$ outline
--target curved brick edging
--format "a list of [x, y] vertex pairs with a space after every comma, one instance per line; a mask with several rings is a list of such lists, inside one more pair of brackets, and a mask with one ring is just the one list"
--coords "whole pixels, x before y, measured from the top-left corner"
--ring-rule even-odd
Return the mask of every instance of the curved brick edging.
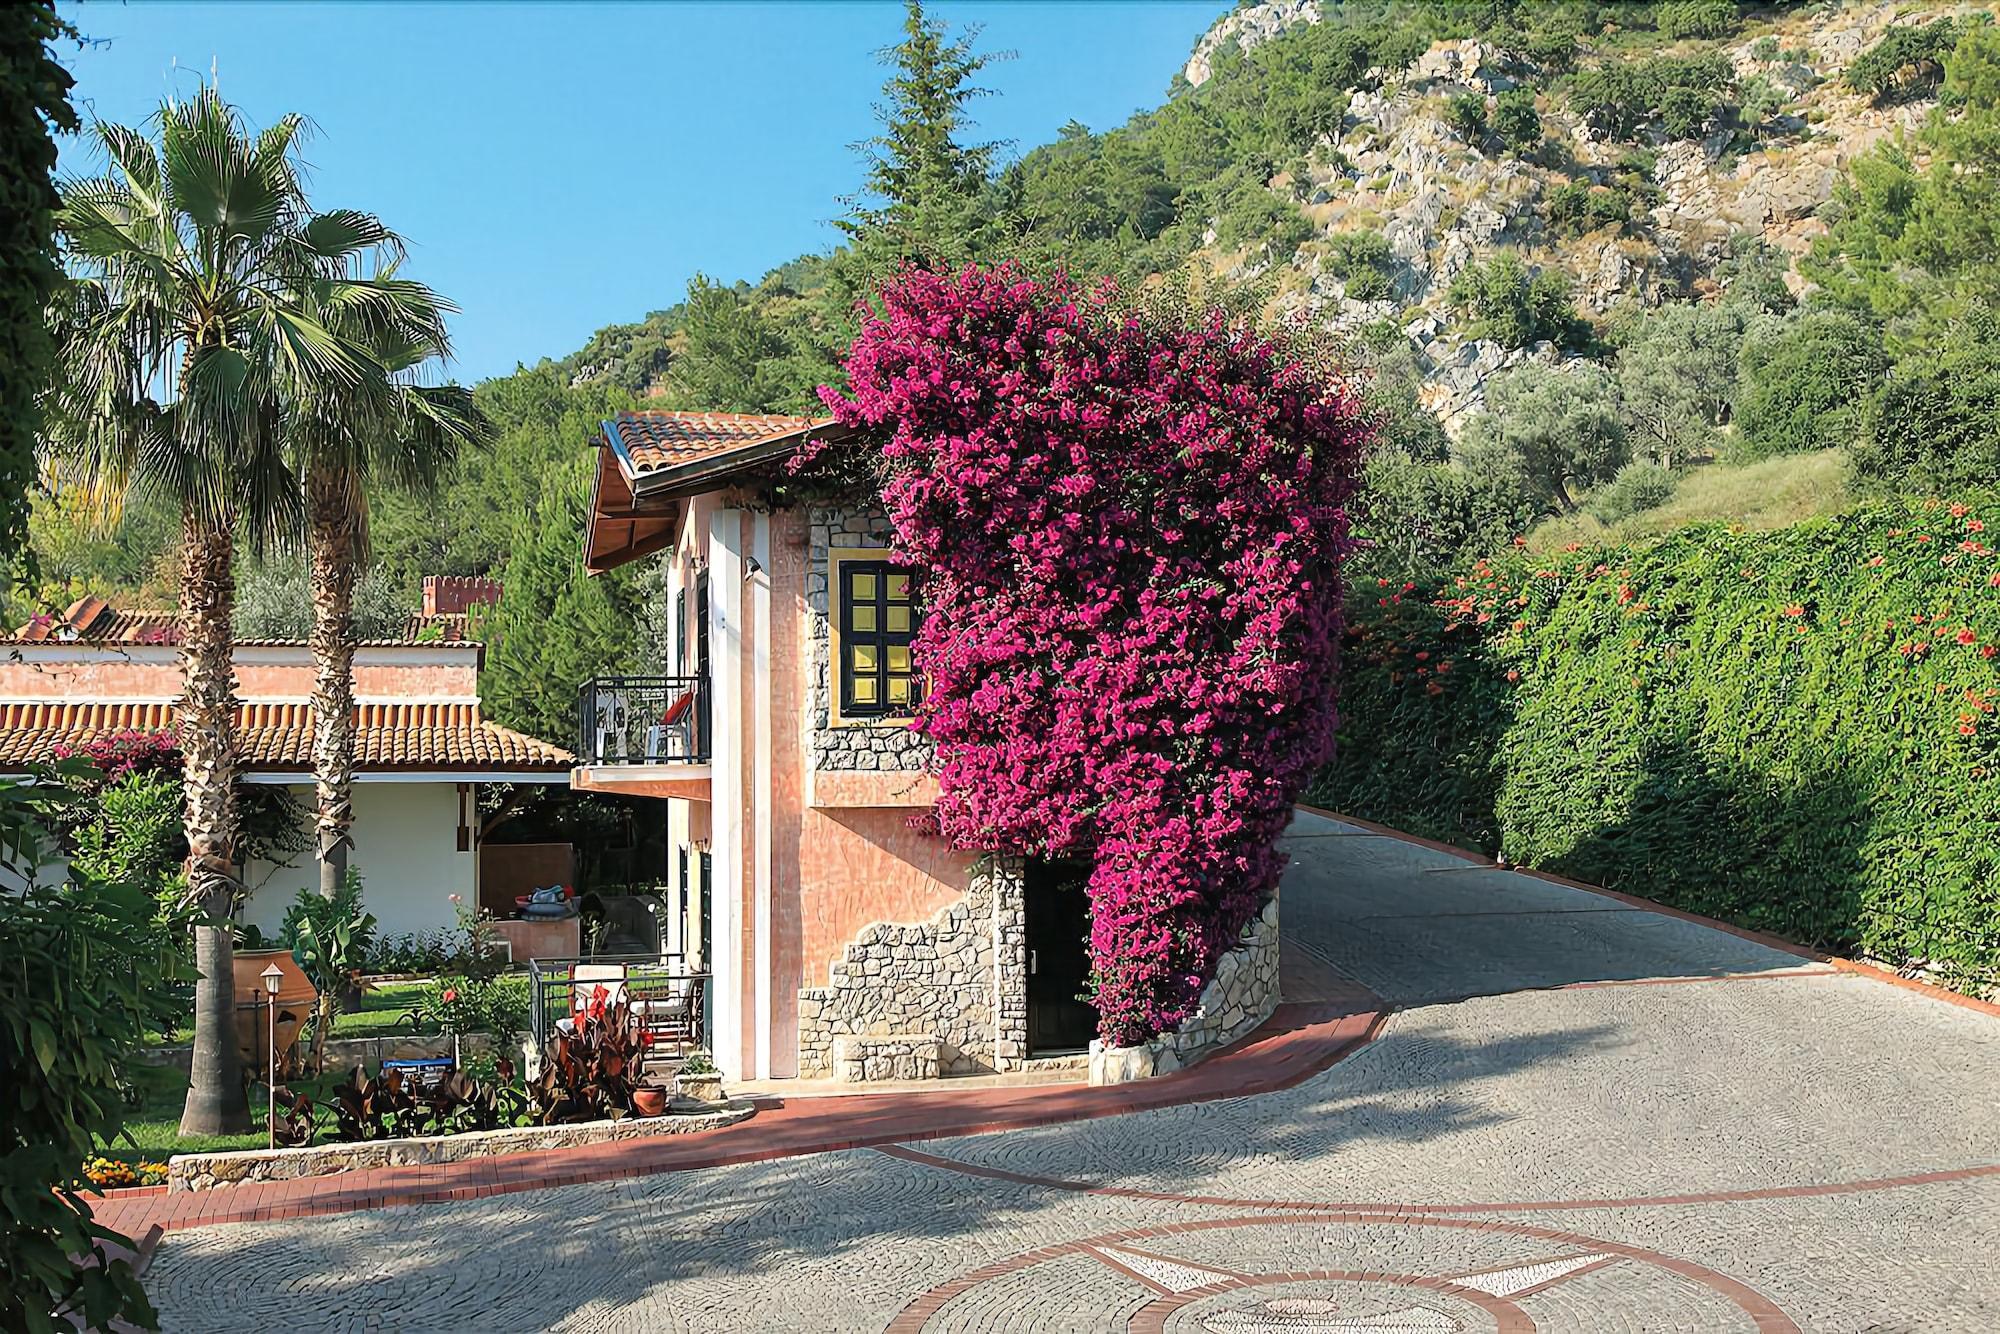
[[439, 1166], [478, 1159], [717, 1130], [755, 1115], [753, 1103], [731, 1103], [716, 1111], [549, 1126], [518, 1127], [453, 1134], [272, 1149], [174, 1155], [168, 1162], [167, 1194], [237, 1187], [245, 1184], [287, 1182], [386, 1167]]

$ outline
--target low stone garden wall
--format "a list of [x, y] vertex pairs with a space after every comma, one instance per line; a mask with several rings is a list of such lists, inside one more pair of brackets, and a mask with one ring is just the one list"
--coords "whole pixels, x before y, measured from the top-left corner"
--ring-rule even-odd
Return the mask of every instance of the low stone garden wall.
[[1175, 1031], [1134, 1047], [1106, 1048], [1095, 1040], [1090, 1046], [1090, 1084], [1115, 1084], [1172, 1073], [1243, 1037], [1261, 1025], [1277, 1007], [1280, 995], [1280, 941], [1278, 900], [1275, 895], [1245, 927], [1237, 945], [1220, 959], [1215, 976], [1202, 993], [1198, 1010]]
[[712, 1110], [554, 1126], [513, 1128], [433, 1136], [276, 1149], [176, 1155], [168, 1161], [167, 1187], [170, 1193], [211, 1189], [252, 1182], [293, 1180], [379, 1167], [445, 1164], [480, 1158], [571, 1147], [578, 1145], [696, 1133], [734, 1124], [755, 1114], [752, 1103], [732, 1101]]

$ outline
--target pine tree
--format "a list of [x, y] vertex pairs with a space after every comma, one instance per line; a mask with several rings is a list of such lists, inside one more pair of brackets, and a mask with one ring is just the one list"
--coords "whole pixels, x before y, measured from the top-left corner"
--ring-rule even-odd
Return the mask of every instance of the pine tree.
[[964, 143], [959, 136], [972, 124], [967, 105], [992, 91], [972, 84], [979, 71], [1010, 54], [975, 51], [978, 28], [967, 28], [953, 39], [946, 24], [926, 17], [920, 0], [908, 0], [903, 41], [883, 52], [882, 61], [894, 71], [884, 85], [885, 102], [875, 109], [884, 131], [861, 146], [868, 168], [863, 193], [848, 200], [850, 215], [841, 222], [866, 273], [878, 280], [906, 262], [928, 267], [961, 263], [980, 253], [989, 228], [978, 207], [1000, 142]]
[[574, 745], [578, 685], [594, 677], [621, 673], [631, 669], [637, 647], [638, 597], [630, 568], [593, 577], [584, 573], [576, 543], [587, 522], [588, 478], [581, 468], [571, 470], [547, 492], [541, 505], [518, 520], [512, 554], [503, 571], [503, 595], [487, 627], [487, 651], [481, 686], [483, 704], [497, 722], [559, 744]]

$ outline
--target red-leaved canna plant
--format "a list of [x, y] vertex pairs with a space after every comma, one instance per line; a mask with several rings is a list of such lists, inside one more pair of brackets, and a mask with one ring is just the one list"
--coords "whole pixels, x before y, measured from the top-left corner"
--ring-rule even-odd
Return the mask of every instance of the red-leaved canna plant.
[[881, 440], [898, 557], [922, 570], [925, 617], [914, 656], [929, 685], [916, 727], [936, 742], [939, 830], [960, 846], [1089, 859], [1094, 1002], [1105, 1042], [1126, 1045], [1173, 1027], [1192, 1012], [1217, 960], [1275, 886], [1284, 861], [1274, 845], [1307, 778], [1331, 753], [1341, 606], [1340, 562], [1351, 546], [1345, 509], [1369, 435], [1366, 418], [1339, 367], [1283, 337], [1234, 326], [1218, 314], [1194, 323], [1133, 312], [1108, 285], [1087, 293], [1063, 278], [1043, 283], [1005, 267], [943, 275], [910, 270], [880, 294], [845, 362], [852, 392], [820, 391], [837, 418]]

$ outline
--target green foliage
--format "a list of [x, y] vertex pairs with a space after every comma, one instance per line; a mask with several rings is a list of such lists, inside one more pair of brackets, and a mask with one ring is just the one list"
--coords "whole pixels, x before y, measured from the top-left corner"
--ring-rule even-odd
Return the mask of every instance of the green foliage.
[[1492, 131], [1512, 152], [1523, 153], [1534, 148], [1543, 138], [1543, 128], [1533, 89], [1521, 88], [1500, 93], [1496, 98], [1491, 124]]
[[1760, 74], [1744, 81], [1740, 87], [1740, 101], [1738, 116], [1743, 125], [1754, 130], [1786, 107], [1790, 100], [1789, 94], [1775, 82]]
[[689, 282], [682, 309], [682, 344], [665, 378], [665, 406], [677, 408], [749, 412], [805, 412], [814, 410], [802, 385], [817, 368], [815, 364], [799, 365], [800, 351], [767, 313], [768, 300], [759, 303], [746, 285], [726, 287], [698, 273]]
[[1406, 581], [1431, 578], [1486, 551], [1498, 549], [1533, 524], [1541, 509], [1512, 475], [1480, 476], [1445, 459], [1417, 456], [1402, 447], [1379, 447], [1366, 464], [1355, 532], [1368, 545], [1348, 562], [1350, 581], [1364, 592], [1379, 580], [1399, 586]]
[[1661, 56], [1641, 61], [1610, 61], [1575, 75], [1570, 88], [1571, 108], [1599, 130], [1617, 139], [1632, 139], [1642, 127], [1655, 126], [1670, 139], [1696, 138], [1720, 112], [1735, 79], [1729, 58], [1716, 52], [1686, 57]]
[[48, 45], [69, 31], [51, 3], [37, 0], [8, 7], [0, 17], [0, 594], [17, 574], [15, 557], [26, 548], [29, 494], [36, 476], [34, 451], [40, 418], [37, 399], [55, 349], [43, 315], [62, 279], [54, 237], [58, 197], [51, 181], [57, 154], [51, 130], [75, 130], [77, 122], [67, 97], [73, 80], [52, 55]]
[[[0, 1101], [0, 1197], [6, 1200], [5, 1225], [0, 1230], [0, 1328], [46, 1332], [76, 1324], [106, 1329], [121, 1321], [154, 1328], [157, 1319], [125, 1261], [109, 1262], [101, 1247], [107, 1239], [130, 1243], [96, 1223], [78, 1187], [84, 1163], [97, 1146], [118, 1138], [126, 1117], [120, 1072], [149, 1033], [170, 1027], [181, 1014], [175, 986], [192, 979], [157, 918], [159, 904], [148, 886], [129, 880], [99, 879], [78, 865], [66, 885], [34, 884], [0, 898], [0, 1068], [9, 1072]], [[52, 853], [45, 830], [50, 807], [77, 799], [60, 780], [31, 785], [0, 781], [0, 863], [15, 873], [44, 865]], [[95, 1253], [99, 1264], [78, 1269], [69, 1257]], [[60, 1310], [78, 1318], [58, 1325], [50, 1313]]]
[[1588, 337], [1586, 328], [1569, 301], [1568, 280], [1559, 270], [1547, 269], [1531, 274], [1516, 252], [1502, 251], [1483, 264], [1471, 264], [1457, 275], [1448, 291], [1451, 302], [1472, 316], [1474, 337], [1491, 339], [1509, 348], [1518, 348], [1547, 339], [1561, 346], [1574, 346]]
[[1989, 310], [1975, 310], [1932, 356], [1910, 358], [1896, 367], [1884, 391], [1870, 403], [1863, 428], [1850, 451], [1857, 479], [1873, 487], [1931, 494], [2000, 483], [2000, 321]]
[[78, 873], [94, 880], [127, 882], [148, 888], [157, 897], [179, 890], [180, 872], [187, 848], [182, 822], [184, 799], [182, 786], [175, 774], [160, 772], [135, 772], [99, 787], [93, 799], [76, 804], [84, 818], [72, 831], [70, 861]]
[[1508, 557], [1380, 609], [1362, 606], [1344, 658], [1342, 745], [1310, 797], [1322, 805], [1836, 951], [1931, 966], [1974, 991], [2000, 977], [2000, 657], [2000, 593], [1980, 517], [1995, 501], [1968, 495], [1972, 508], [1912, 500], [1882, 504], [1768, 534], [1692, 527], [1649, 546]]
[[2000, 67], [2000, 31], [1987, 24], [1965, 26], [1946, 65], [1944, 104], [1932, 112], [1917, 136], [1916, 148], [1927, 157], [1922, 166], [1908, 144], [1892, 141], [1853, 162], [1850, 179], [1837, 186], [1829, 211], [1831, 226], [1802, 265], [1802, 272], [1824, 287], [1830, 300], [1871, 313], [1884, 322], [1894, 347], [1915, 347], [1939, 340], [1973, 306], [2000, 303], [2000, 267], [1992, 262], [2000, 237]]
[[1762, 63], [1773, 63], [1778, 59], [1780, 52], [1780, 44], [1775, 36], [1768, 34], [1759, 38], [1752, 44], [1751, 51], [1752, 58]]
[[1897, 98], [1913, 96], [1934, 87], [1944, 78], [1946, 58], [1957, 44], [1964, 29], [1950, 17], [1942, 17], [1923, 25], [1900, 25], [1891, 28], [1880, 41], [1861, 54], [1846, 68], [1842, 78], [1848, 88], [1870, 95], [1877, 103]]
[[576, 455], [551, 479], [538, 507], [516, 519], [512, 554], [502, 569], [504, 595], [487, 623], [487, 650], [481, 680], [483, 701], [497, 721], [533, 735], [573, 744], [576, 724], [576, 694], [579, 684], [596, 676], [622, 674], [635, 666], [637, 604], [636, 583], [630, 566], [594, 578], [583, 571], [578, 544], [586, 523], [589, 488], [586, 459]]
[[1468, 144], [1477, 145], [1487, 134], [1487, 109], [1484, 95], [1474, 92], [1450, 96], [1446, 101], [1444, 119]]
[[426, 987], [417, 1006], [419, 1017], [445, 1035], [491, 1034], [496, 1051], [506, 1053], [529, 1027], [530, 999], [528, 978], [518, 975], [479, 978], [458, 976], [439, 979]]
[[1614, 476], [1630, 455], [1625, 430], [1620, 417], [1617, 384], [1608, 372], [1593, 363], [1580, 362], [1559, 370], [1532, 361], [1495, 377], [1486, 386], [1487, 409], [1468, 422], [1456, 457], [1469, 476], [1492, 494], [1525, 496], [1539, 509], [1567, 512], [1577, 509], [1577, 496]]
[[377, 921], [364, 909], [362, 876], [350, 866], [333, 898], [325, 898], [314, 889], [301, 889], [286, 910], [279, 932], [279, 944], [293, 953], [294, 958], [323, 997], [339, 994], [353, 975], [363, 972], [374, 953]]
[[1392, 290], [1392, 277], [1396, 264], [1388, 242], [1379, 232], [1339, 232], [1331, 237], [1325, 263], [1326, 270], [1341, 281], [1346, 296], [1361, 301], [1377, 301], [1390, 297]]
[[1657, 6], [1655, 20], [1658, 30], [1667, 37], [1677, 39], [1690, 38], [1713, 39], [1727, 37], [1736, 31], [1739, 21], [1735, 0], [1664, 0]]
[[1887, 362], [1875, 329], [1848, 312], [1827, 309], [1753, 327], [1742, 348], [1736, 389], [1734, 458], [1747, 460], [1847, 445], [1860, 429], [1863, 407], [1879, 386]]
[[1624, 466], [1610, 483], [1592, 494], [1588, 502], [1589, 513], [1601, 523], [1612, 524], [1634, 515], [1663, 505], [1672, 498], [1679, 480], [1673, 471], [1649, 460], [1635, 460]]
[[1633, 200], [1631, 192], [1620, 186], [1600, 186], [1583, 179], [1574, 179], [1548, 192], [1543, 201], [1543, 211], [1551, 229], [1557, 236], [1574, 239], [1607, 226], [1624, 227], [1632, 218]]
[[1661, 306], [1638, 319], [1622, 337], [1616, 364], [1623, 413], [1636, 450], [1650, 456], [1664, 467], [1674, 467], [1710, 451], [1730, 410], [1738, 372], [1739, 351], [1755, 310], [1743, 304], [1730, 301], [1710, 304], [1676, 303]]
[[[238, 638], [306, 640], [310, 633], [313, 616], [313, 603], [308, 570], [303, 562], [293, 558], [278, 557], [251, 563], [238, 579], [234, 627]], [[352, 617], [355, 637], [359, 640], [400, 638], [414, 606], [389, 578], [380, 565], [367, 567], [355, 583]]]

